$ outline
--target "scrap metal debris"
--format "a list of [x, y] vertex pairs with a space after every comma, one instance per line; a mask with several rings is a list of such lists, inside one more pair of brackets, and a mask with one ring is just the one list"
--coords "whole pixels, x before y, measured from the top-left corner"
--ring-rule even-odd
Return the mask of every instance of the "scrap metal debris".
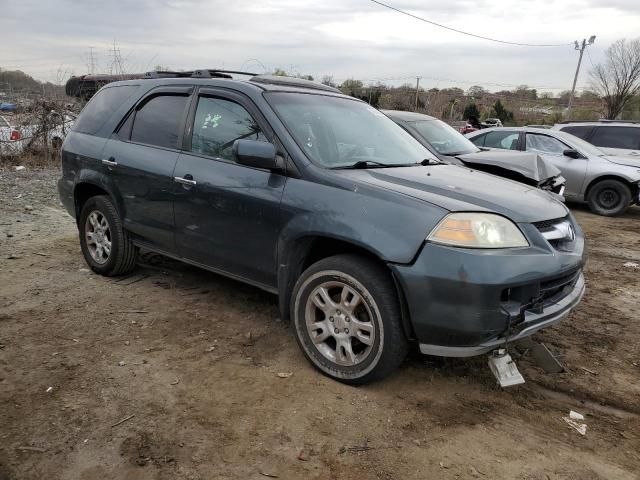
[[585, 435], [587, 430], [587, 424], [583, 423], [584, 417], [583, 415], [577, 412], [571, 410], [568, 417], [563, 417], [563, 420], [570, 426], [577, 431], [582, 435]]

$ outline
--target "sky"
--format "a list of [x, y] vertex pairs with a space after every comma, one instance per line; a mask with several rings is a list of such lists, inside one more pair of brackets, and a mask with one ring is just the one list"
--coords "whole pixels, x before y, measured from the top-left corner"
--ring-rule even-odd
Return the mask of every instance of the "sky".
[[261, 73], [280, 68], [292, 73], [311, 74], [317, 79], [331, 74], [338, 83], [347, 78], [363, 79], [366, 84], [381, 81], [390, 84], [415, 83], [417, 75], [421, 77], [421, 86], [442, 88], [454, 86], [466, 89], [475, 83], [493, 91], [525, 85], [556, 93], [570, 88], [579, 55], [571, 43], [596, 34], [595, 44], [587, 49], [577, 87], [588, 87], [588, 70], [603, 59], [606, 48], [616, 39], [640, 37], [640, 0], [422, 0], [384, 0], [387, 4], [433, 21], [476, 34], [514, 42], [541, 44], [568, 44], [560, 47], [522, 47], [491, 42], [448, 31], [385, 8], [368, 0], [265, 0], [259, 1], [151, 0], [1, 0], [8, 8], [2, 8], [2, 36], [5, 41], [0, 42], [0, 68], [21, 70], [39, 79], [61, 84], [72, 74], [80, 75], [88, 72], [91, 46], [96, 65], [95, 73], [107, 73], [113, 68], [113, 43], [119, 50], [125, 70], [130, 73], [150, 71], [157, 64], [177, 69], [214, 68], [239, 69]]

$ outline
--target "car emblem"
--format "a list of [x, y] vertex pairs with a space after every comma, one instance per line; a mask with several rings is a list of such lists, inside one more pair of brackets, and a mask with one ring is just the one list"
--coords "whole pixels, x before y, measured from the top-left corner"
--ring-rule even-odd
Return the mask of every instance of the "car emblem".
[[563, 235], [566, 240], [567, 238], [570, 242], [571, 241], [575, 240], [575, 231], [573, 227], [570, 223], [566, 222], [561, 223], [555, 226], [556, 230], [560, 231]]

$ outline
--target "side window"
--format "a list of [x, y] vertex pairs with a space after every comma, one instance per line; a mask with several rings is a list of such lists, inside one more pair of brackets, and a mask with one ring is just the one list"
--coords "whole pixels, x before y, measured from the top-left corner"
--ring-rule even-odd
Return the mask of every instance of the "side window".
[[585, 140], [587, 139], [593, 128], [593, 126], [569, 126], [561, 129], [563, 131], [571, 134]]
[[486, 133], [481, 135], [478, 135], [472, 138], [470, 138], [470, 141], [476, 145], [481, 147], [485, 146]]
[[625, 127], [611, 126], [609, 127], [597, 127], [592, 139], [591, 143], [599, 147], [610, 148], [630, 149], [632, 150], [640, 148], [640, 127]]
[[134, 116], [136, 115], [132, 111], [128, 116], [124, 122], [120, 127], [117, 132], [117, 136], [122, 140], [130, 140]]
[[138, 85], [126, 85], [124, 86], [105, 87], [98, 91], [84, 108], [78, 118], [74, 123], [73, 130], [77, 132], [89, 134], [95, 134], [104, 124], [114, 111], [118, 109], [128, 99], [138, 90]]
[[136, 111], [131, 132], [131, 141], [167, 148], [178, 148], [178, 138], [183, 125], [183, 121], [188, 99], [188, 95], [159, 95], [152, 98]]
[[554, 138], [546, 135], [528, 133], [526, 136], [526, 151], [533, 151], [557, 155], [562, 155], [564, 151], [568, 148], [565, 144]]
[[235, 141], [241, 139], [248, 139], [269, 142], [258, 125], [246, 109], [234, 102], [218, 98], [208, 97], [200, 97], [198, 103], [194, 121], [191, 150], [196, 153], [223, 159], [232, 160], [232, 146]]
[[519, 132], [497, 130], [486, 133], [484, 147], [513, 150], [516, 150], [518, 142]]

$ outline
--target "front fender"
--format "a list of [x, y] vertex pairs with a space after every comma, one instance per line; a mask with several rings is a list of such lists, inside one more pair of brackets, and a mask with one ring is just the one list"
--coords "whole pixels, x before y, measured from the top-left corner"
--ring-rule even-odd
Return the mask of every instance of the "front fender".
[[286, 315], [290, 292], [301, 270], [301, 265], [314, 239], [319, 238], [338, 240], [367, 251], [384, 262], [403, 264], [411, 263], [419, 251], [427, 235], [446, 214], [447, 210], [399, 193], [360, 184], [353, 188], [325, 184], [289, 178], [285, 187], [282, 200], [282, 227], [277, 245], [278, 273], [281, 312]]

